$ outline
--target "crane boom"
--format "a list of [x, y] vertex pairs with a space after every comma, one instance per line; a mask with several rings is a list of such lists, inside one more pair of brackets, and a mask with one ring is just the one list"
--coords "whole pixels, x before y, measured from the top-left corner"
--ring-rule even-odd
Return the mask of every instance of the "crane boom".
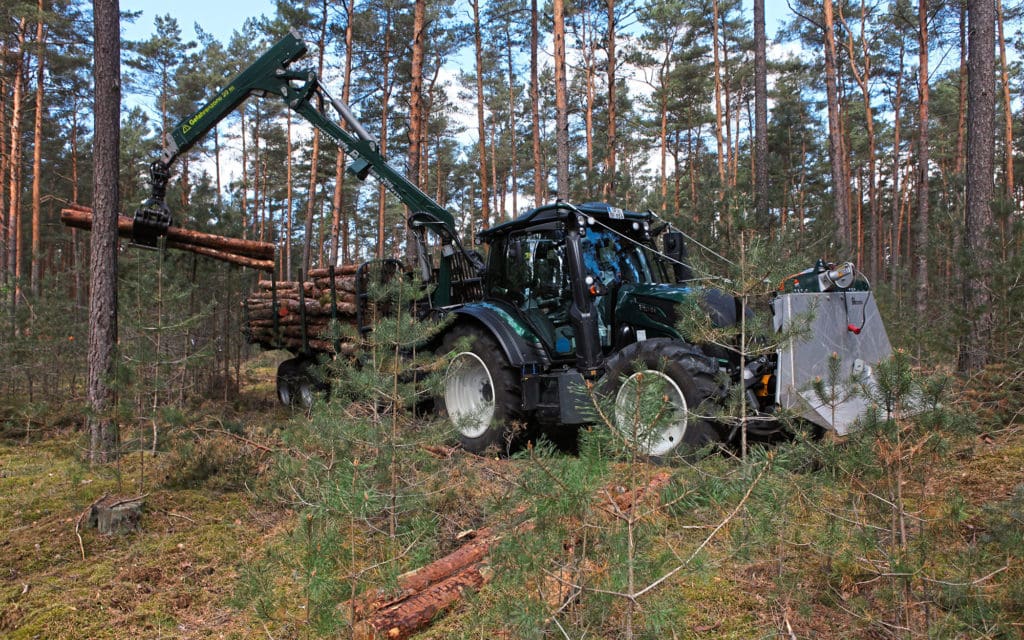
[[[347, 105], [330, 96], [321, 85], [315, 71], [311, 69], [292, 69], [291, 64], [305, 55], [308, 49], [306, 43], [293, 30], [218, 92], [198, 111], [182, 120], [168, 133], [166, 150], [150, 167], [151, 194], [134, 215], [133, 238], [139, 244], [154, 246], [172, 223], [172, 215], [164, 200], [172, 163], [190, 149], [222, 120], [252, 95], [264, 97], [278, 96], [293, 110], [330, 137], [352, 158], [347, 170], [363, 181], [371, 172], [408, 207], [416, 224], [433, 228], [439, 234], [457, 240], [453, 215], [388, 164], [379, 150], [379, 145], [352, 114]], [[327, 117], [311, 102], [314, 96], [322, 97], [325, 103], [331, 104], [351, 132]]]

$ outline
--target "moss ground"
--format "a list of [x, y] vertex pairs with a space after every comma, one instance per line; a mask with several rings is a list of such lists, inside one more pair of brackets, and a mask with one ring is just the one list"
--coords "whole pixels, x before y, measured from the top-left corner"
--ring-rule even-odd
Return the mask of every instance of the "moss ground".
[[[635, 532], [638, 587], [685, 565], [635, 602], [635, 638], [750, 638], [1023, 637], [1024, 627], [1024, 440], [1020, 395], [981, 378], [957, 394], [956, 407], [976, 423], [955, 435], [943, 452], [918, 458], [919, 475], [907, 485], [910, 527], [913, 579], [904, 584], [885, 574], [902, 565], [887, 554], [889, 523], [872, 493], [882, 486], [867, 476], [852, 480], [822, 469], [785, 471], [786, 444], [776, 449], [771, 472], [730, 519], [751, 481], [737, 461], [719, 457], [676, 470], [663, 498], [678, 500], [670, 509], [653, 514]], [[302, 521], [293, 506], [252, 492], [266, 473], [272, 454], [250, 443], [281, 447], [280, 435], [296, 418], [272, 405], [272, 359], [250, 368], [243, 398], [229, 406], [210, 405], [175, 427], [186, 435], [173, 450], [125, 456], [119, 465], [90, 467], [82, 461], [82, 435], [64, 410], [36, 418], [28, 437], [8, 420], [0, 440], [0, 638], [228, 638], [316, 636], [306, 621], [301, 556], [293, 541]], [[559, 500], [557, 485], [585, 473], [579, 458], [557, 453], [540, 465], [526, 457], [500, 461], [437, 448], [434, 462], [412, 466], [421, 475], [408, 481], [427, 497], [434, 516], [416, 525], [415, 542], [391, 575], [455, 548], [459, 532], [494, 522], [515, 506], [536, 499], [537, 530], [505, 541], [492, 560], [494, 579], [423, 631], [422, 638], [622, 637], [628, 599], [601, 591], [620, 591], [625, 527], [594, 504], [570, 514], [550, 510]], [[140, 531], [108, 537], [78, 525], [82, 511], [103, 494], [147, 497]], [[261, 577], [278, 588], [271, 608], [238, 596], [241, 583], [269, 566], [280, 572]], [[576, 562], [575, 582], [589, 585], [576, 599], [551, 602], [552, 575]], [[610, 465], [599, 478], [601, 486], [626, 486], [631, 472], [623, 465]], [[381, 521], [367, 518], [352, 535], [362, 543], [380, 540]], [[901, 601], [914, 629], [904, 633], [894, 626]], [[381, 586], [386, 578], [365, 573], [359, 587]], [[688, 558], [726, 518], [727, 522], [690, 562]], [[260, 564], [272, 552], [277, 563]]]

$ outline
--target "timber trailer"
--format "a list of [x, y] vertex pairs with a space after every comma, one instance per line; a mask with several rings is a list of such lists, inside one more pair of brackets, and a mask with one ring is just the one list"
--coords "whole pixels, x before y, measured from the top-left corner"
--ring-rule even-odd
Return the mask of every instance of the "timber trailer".
[[[783, 408], [842, 436], [866, 406], [861, 394], [841, 392], [842, 401], [826, 407], [811, 389], [812, 380], [827, 377], [830, 355], [839, 356], [846, 385], [871, 385], [873, 367], [890, 353], [889, 342], [868, 283], [851, 265], [820, 262], [783, 282], [770, 304], [776, 332], [809, 321], [810, 340], [788, 340], [774, 353], [744, 362], [734, 350], [689, 340], [678, 327], [681, 303], [696, 300], [716, 327], [729, 327], [742, 318], [740, 301], [722, 291], [700, 286], [689, 267], [684, 234], [649, 213], [629, 211], [604, 203], [572, 204], [558, 200], [479, 233], [477, 238], [489, 248], [486, 259], [461, 244], [454, 216], [389, 165], [376, 142], [345, 105], [328, 94], [313, 70], [291, 67], [308, 49], [293, 30], [168, 134], [166, 151], [151, 167], [151, 194], [134, 215], [135, 242], [154, 246], [173, 220], [164, 200], [171, 164], [249, 96], [276, 97], [336, 142], [351, 159], [347, 171], [362, 180], [372, 173], [409, 208], [407, 223], [418, 246], [416, 272], [433, 293], [415, 305], [421, 316], [449, 319], [443, 334], [429, 347], [450, 358], [439, 409], [448, 413], [463, 446], [474, 453], [509, 445], [521, 423], [564, 431], [595, 422], [594, 392], [611, 400], [610, 423], [647, 456], [662, 459], [690, 448], [733, 439], [735, 428], [713, 419], [707, 406], [722, 402], [731, 389], [742, 388], [750, 413], [767, 418]], [[317, 384], [309, 365], [339, 350], [308, 339], [303, 319], [303, 341], [277, 370], [282, 402], [306, 401]], [[658, 420], [638, 430], [631, 417], [639, 411], [640, 386], [663, 404]], [[780, 420], [751, 420], [753, 434], [768, 437], [782, 429]], [[341, 126], [315, 106], [331, 105], [345, 126]], [[280, 341], [258, 340], [263, 347], [277, 348]]]

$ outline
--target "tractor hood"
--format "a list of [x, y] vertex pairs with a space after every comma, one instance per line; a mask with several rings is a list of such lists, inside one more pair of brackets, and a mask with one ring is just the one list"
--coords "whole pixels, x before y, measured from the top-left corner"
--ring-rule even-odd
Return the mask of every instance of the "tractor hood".
[[691, 300], [696, 294], [700, 306], [709, 316], [714, 326], [721, 327], [731, 326], [737, 322], [737, 305], [734, 297], [718, 289], [691, 287], [680, 284], [623, 284], [616, 295], [616, 318], [619, 323], [628, 323], [636, 327], [655, 330], [655, 335], [676, 336], [675, 324], [679, 321], [678, 305]]

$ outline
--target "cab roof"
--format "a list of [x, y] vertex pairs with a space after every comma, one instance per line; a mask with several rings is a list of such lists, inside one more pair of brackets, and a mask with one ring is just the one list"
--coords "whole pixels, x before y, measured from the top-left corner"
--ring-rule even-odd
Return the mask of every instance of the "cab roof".
[[478, 237], [485, 242], [490, 242], [494, 237], [546, 223], [570, 220], [579, 215], [591, 217], [607, 225], [613, 225], [622, 221], [635, 222], [651, 222], [653, 215], [648, 212], [642, 213], [625, 210], [603, 202], [593, 202], [580, 205], [574, 205], [564, 202], [556, 202], [530, 210], [514, 219], [479, 232]]

